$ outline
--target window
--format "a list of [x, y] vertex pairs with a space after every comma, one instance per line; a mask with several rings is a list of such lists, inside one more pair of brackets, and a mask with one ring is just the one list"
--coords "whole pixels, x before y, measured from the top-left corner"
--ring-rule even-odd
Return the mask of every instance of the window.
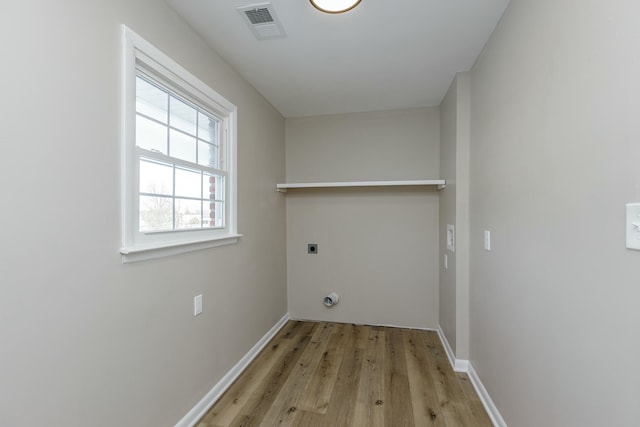
[[130, 30], [124, 26], [124, 91], [122, 160], [123, 166], [122, 204], [123, 244], [121, 251], [124, 263], [237, 242], [236, 217], [236, 107], [173, 61]]

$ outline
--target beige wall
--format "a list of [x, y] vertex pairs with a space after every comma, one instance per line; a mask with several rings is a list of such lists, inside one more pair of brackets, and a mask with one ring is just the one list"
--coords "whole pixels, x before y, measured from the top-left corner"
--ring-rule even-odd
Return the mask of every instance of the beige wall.
[[[4, 166], [0, 170], [2, 191], [0, 269], [0, 425], [16, 427], [42, 423], [54, 426], [164, 426], [176, 424], [211, 388], [286, 312], [285, 202], [272, 188], [284, 178], [284, 119], [243, 80], [214, 54], [161, 0], [59, 1], [3, 1], [0, 8], [0, 50], [2, 69], [0, 110]], [[239, 231], [245, 235], [239, 244], [150, 261], [122, 265], [118, 251], [120, 246], [120, 25], [124, 23], [239, 106]], [[192, 313], [193, 297], [201, 292], [204, 297], [204, 313], [195, 319]]]
[[[469, 356], [469, 234], [469, 174], [470, 76], [469, 72], [460, 72], [456, 76], [441, 105], [441, 175], [448, 183], [440, 194], [440, 325], [457, 359], [467, 360]], [[454, 250], [447, 249], [447, 228], [449, 224], [454, 225]], [[446, 254], [448, 269], [443, 263]]]
[[439, 121], [437, 108], [418, 108], [413, 109], [286, 119], [286, 174], [288, 182], [395, 180], [426, 179], [438, 179], [439, 165], [438, 147], [439, 143]]
[[[307, 190], [289, 191], [286, 196], [287, 204], [287, 230], [289, 310], [293, 317], [348, 322], [434, 328], [438, 325], [438, 194], [435, 188], [409, 189], [405, 188], [376, 189]], [[439, 177], [439, 116], [437, 107], [396, 111], [365, 113], [286, 120], [287, 182], [301, 182], [357, 180], [434, 179]], [[329, 310], [322, 305], [322, 298], [333, 290], [341, 295], [340, 303]], [[307, 255], [307, 243], [319, 243], [319, 254]]]
[[[456, 254], [446, 247], [447, 224], [456, 225], [457, 164], [456, 160], [457, 150], [457, 128], [458, 82], [456, 77], [452, 83], [440, 106], [440, 177], [446, 180], [446, 187], [440, 191], [439, 210], [439, 272], [439, 324], [453, 351], [456, 352], [456, 334], [457, 330], [456, 319]], [[447, 269], [444, 265], [445, 254], [447, 258]]]
[[[640, 114], [640, 25], [640, 2], [629, 0], [611, 1], [547, 0], [533, 1], [513, 0], [472, 72], [471, 147], [471, 362], [510, 427], [563, 426], [636, 426], [640, 419], [640, 345], [637, 328], [640, 323], [639, 252], [625, 249], [625, 202], [640, 202], [640, 129], [638, 125]], [[492, 252], [483, 251], [483, 230], [492, 230]]]

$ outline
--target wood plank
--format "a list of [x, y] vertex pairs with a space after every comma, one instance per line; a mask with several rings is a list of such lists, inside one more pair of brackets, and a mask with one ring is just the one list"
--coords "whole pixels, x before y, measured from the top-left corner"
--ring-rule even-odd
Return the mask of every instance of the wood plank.
[[345, 324], [335, 324], [326, 348], [319, 363], [302, 395], [298, 405], [299, 410], [313, 412], [320, 414], [326, 414], [332, 393], [334, 388], [345, 349], [345, 336], [344, 332], [345, 328]]
[[287, 339], [291, 339], [295, 338], [300, 330], [305, 324], [305, 322], [299, 321], [290, 321], [287, 325], [287, 330], [283, 332], [282, 338]]
[[430, 426], [437, 427], [446, 426], [446, 421], [441, 409], [441, 405], [437, 395], [434, 382], [429, 370], [427, 350], [420, 336], [426, 332], [414, 330], [403, 330], [402, 333], [405, 351], [412, 404], [414, 420], [416, 427]]
[[346, 330], [350, 330], [350, 334], [344, 334], [347, 339], [343, 360], [338, 375], [330, 403], [332, 410], [327, 412], [325, 425], [351, 427], [355, 409], [355, 399], [357, 395], [356, 391], [359, 385], [360, 376], [362, 369], [363, 355], [368, 335], [363, 332], [365, 327], [353, 325], [348, 325]]
[[216, 426], [221, 427], [229, 425], [245, 405], [278, 360], [295, 343], [291, 338], [291, 334], [296, 335], [303, 323], [289, 321], [254, 360], [236, 381], [219, 400], [215, 407], [221, 409], [209, 411], [196, 427], [211, 427]]
[[270, 408], [275, 398], [280, 391], [293, 370], [302, 354], [311, 340], [311, 334], [315, 332], [317, 324], [311, 323], [305, 323], [297, 335], [294, 346], [290, 348], [274, 366], [239, 413], [228, 426], [237, 427], [244, 427], [259, 426], [264, 416]]
[[333, 324], [323, 324], [318, 326], [310, 342], [307, 346], [279, 393], [264, 417], [261, 424], [267, 426], [291, 426], [296, 414], [300, 391], [304, 390], [321, 359], [327, 344], [333, 328]]
[[420, 340], [425, 348], [428, 355], [426, 360], [428, 371], [433, 381], [435, 392], [440, 403], [440, 411], [446, 422], [447, 426], [465, 425], [465, 421], [460, 414], [458, 409], [455, 405], [455, 400], [457, 395], [452, 388], [451, 384], [455, 375], [448, 360], [445, 355], [444, 350], [439, 344], [439, 339], [436, 333], [431, 334], [420, 334]]
[[385, 409], [385, 424], [390, 426], [394, 425], [406, 427], [414, 427], [413, 410], [407, 371], [406, 360], [404, 354], [404, 348], [401, 329], [385, 328], [385, 397], [384, 401]]
[[326, 414], [321, 414], [305, 411], [298, 413], [295, 420], [295, 426], [316, 427], [352, 427], [355, 408], [355, 399], [362, 366], [362, 359], [366, 338], [362, 332], [362, 328], [355, 325], [345, 325], [344, 332], [344, 341], [345, 348], [341, 364]]
[[478, 418], [469, 411], [469, 405], [463, 392], [458, 378], [451, 367], [443, 347], [436, 333], [434, 332], [421, 335], [425, 346], [430, 357], [426, 359], [429, 367], [429, 371], [433, 379], [436, 392], [440, 401], [440, 405], [444, 416], [448, 426], [457, 426], [462, 425], [471, 427], [490, 426], [492, 425], [490, 421], [486, 425], [486, 419]]
[[354, 427], [384, 427], [385, 423], [384, 412], [385, 384], [384, 365], [385, 361], [384, 357], [385, 353], [385, 332], [380, 328], [372, 328], [369, 332], [368, 341], [365, 349], [361, 375], [357, 394], [355, 411], [354, 416]]
[[470, 380], [467, 374], [463, 373], [456, 373], [460, 385], [463, 391], [467, 405], [465, 410], [469, 412], [471, 417], [484, 425], [491, 427], [493, 424]]

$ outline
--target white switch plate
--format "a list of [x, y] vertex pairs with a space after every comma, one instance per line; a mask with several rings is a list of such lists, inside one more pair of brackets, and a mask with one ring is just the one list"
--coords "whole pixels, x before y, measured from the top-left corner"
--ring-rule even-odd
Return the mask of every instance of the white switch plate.
[[202, 313], [202, 294], [195, 296], [194, 299], [194, 316], [197, 316]]
[[484, 249], [488, 251], [491, 251], [491, 232], [487, 230], [485, 230], [484, 233]]
[[626, 205], [626, 247], [630, 249], [640, 250], [640, 203], [631, 203]]
[[455, 252], [455, 229], [454, 225], [448, 224], [447, 226], [446, 239], [447, 245], [447, 249], [453, 252]]

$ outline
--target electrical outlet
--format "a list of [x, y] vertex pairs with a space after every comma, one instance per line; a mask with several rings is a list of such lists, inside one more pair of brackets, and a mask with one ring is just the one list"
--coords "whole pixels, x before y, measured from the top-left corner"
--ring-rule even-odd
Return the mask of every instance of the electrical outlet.
[[318, 245], [314, 243], [310, 243], [309, 245], [308, 243], [308, 254], [317, 254], [318, 252]]

